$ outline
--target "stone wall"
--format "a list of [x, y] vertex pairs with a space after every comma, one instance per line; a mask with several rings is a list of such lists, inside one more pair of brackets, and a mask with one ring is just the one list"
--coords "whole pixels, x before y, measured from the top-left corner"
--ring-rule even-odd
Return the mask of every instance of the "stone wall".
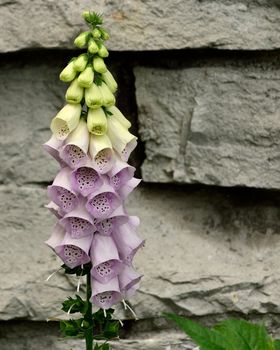
[[[103, 12], [111, 33], [109, 65], [119, 82], [118, 105], [133, 123], [133, 131], [139, 135], [140, 143], [131, 160], [145, 180], [129, 199], [128, 210], [142, 219], [140, 233], [147, 245], [136, 257], [136, 266], [145, 276], [139, 292], [131, 302], [140, 320], [136, 322], [120, 308], [118, 313], [125, 323], [121, 341], [114, 344], [113, 348], [123, 350], [162, 350], [193, 349], [192, 344], [161, 317], [163, 311], [178, 312], [209, 325], [228, 316], [242, 317], [255, 321], [264, 321], [272, 333], [280, 335], [280, 207], [280, 32], [279, 28], [280, 6], [278, 0], [199, 1], [103, 0], [95, 10]], [[0, 214], [1, 218], [0, 243], [1, 276], [0, 291], [0, 350], [31, 350], [41, 348], [58, 350], [83, 348], [80, 341], [66, 341], [58, 337], [57, 322], [45, 323], [46, 319], [59, 315], [60, 301], [75, 292], [77, 280], [58, 273], [47, 284], [46, 279], [59, 265], [59, 260], [42, 244], [52, 231], [53, 219], [44, 208], [46, 201], [46, 187], [52, 180], [57, 170], [55, 162], [43, 153], [41, 146], [48, 138], [50, 120], [62, 105], [66, 86], [58, 80], [58, 75], [68, 58], [76, 54], [71, 43], [74, 36], [84, 28], [80, 14], [85, 9], [92, 8], [92, 2], [37, 0], [0, 1], [0, 162]]]

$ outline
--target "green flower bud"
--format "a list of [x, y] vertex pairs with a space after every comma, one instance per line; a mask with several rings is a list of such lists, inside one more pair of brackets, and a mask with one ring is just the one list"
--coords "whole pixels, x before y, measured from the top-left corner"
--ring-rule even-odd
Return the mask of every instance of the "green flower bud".
[[74, 68], [76, 71], [80, 71], [80, 72], [84, 71], [87, 65], [88, 61], [88, 55], [86, 54], [82, 54], [78, 56], [78, 57], [74, 62]]
[[89, 88], [85, 90], [85, 99], [86, 105], [90, 108], [97, 108], [102, 106], [103, 98], [100, 91], [99, 87], [95, 84], [93, 83]]
[[112, 92], [113, 93], [115, 93], [117, 89], [118, 86], [116, 81], [115, 80], [113, 76], [108, 69], [106, 72], [102, 74], [102, 78]]
[[83, 97], [84, 93], [84, 89], [79, 85], [78, 80], [79, 79], [75, 79], [70, 85], [66, 92], [66, 93], [65, 97], [67, 102], [70, 103], [76, 104], [80, 103]]
[[101, 73], [105, 73], [107, 70], [106, 66], [103, 59], [100, 57], [94, 57], [93, 62], [93, 67], [96, 72]]
[[99, 28], [99, 30], [101, 33], [101, 38], [104, 40], [108, 40], [110, 36], [109, 36], [108, 32], [104, 29], [103, 28]]
[[103, 105], [106, 107], [112, 106], [114, 105], [116, 101], [114, 96], [110, 89], [108, 87], [103, 81], [100, 87], [99, 85], [99, 87], [100, 91], [103, 98]]
[[61, 72], [59, 77], [61, 81], [67, 82], [71, 82], [76, 76], [76, 72], [74, 68], [74, 61], [71, 61]]
[[87, 124], [89, 132], [95, 135], [102, 135], [106, 134], [107, 130], [107, 118], [102, 108], [94, 109], [90, 108], [88, 112], [87, 119]]
[[107, 48], [102, 44], [101, 45], [98, 50], [98, 55], [101, 57], [108, 57], [109, 55]]
[[88, 51], [93, 54], [97, 53], [99, 48], [98, 47], [98, 46], [94, 40], [93, 38], [90, 38], [88, 46]]
[[92, 34], [93, 38], [98, 39], [101, 37], [101, 33], [99, 29], [97, 28], [95, 28], [92, 32]]
[[82, 48], [86, 46], [87, 42], [90, 32], [88, 31], [81, 33], [74, 41], [74, 45], [80, 48]]
[[82, 15], [82, 16], [85, 20], [89, 22], [90, 20], [90, 16], [91, 18], [90, 13], [90, 11], [84, 11]]
[[89, 66], [81, 73], [80, 74], [77, 80], [78, 80], [78, 82], [81, 87], [88, 88], [92, 85], [94, 78], [94, 74], [93, 70], [91, 66]]

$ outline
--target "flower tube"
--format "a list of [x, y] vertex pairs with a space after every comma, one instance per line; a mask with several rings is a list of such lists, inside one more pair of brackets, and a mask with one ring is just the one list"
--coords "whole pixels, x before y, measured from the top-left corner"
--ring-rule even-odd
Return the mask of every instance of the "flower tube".
[[92, 35], [94, 39], [99, 39], [101, 37], [101, 33], [99, 29], [98, 28], [95, 28], [94, 30], [93, 28]]
[[102, 28], [99, 28], [99, 30], [101, 34], [102, 39], [104, 40], [108, 40], [109, 38], [110, 37], [108, 32]]
[[85, 201], [81, 199], [80, 200], [78, 206], [72, 211], [66, 214], [60, 221], [61, 225], [65, 227], [66, 231], [69, 232], [72, 238], [79, 238], [91, 235], [95, 232], [95, 226], [93, 220], [85, 208]]
[[123, 267], [123, 263], [120, 261], [118, 251], [115, 243], [113, 239], [109, 236], [104, 236], [96, 232], [93, 239], [90, 254], [92, 261], [92, 265], [91, 274], [95, 279], [101, 283], [108, 283], [110, 280], [118, 275]]
[[144, 241], [135, 233], [135, 227], [139, 224], [139, 220], [137, 217], [131, 216], [129, 219], [130, 222], [121, 226], [120, 226], [118, 230], [113, 232], [112, 236], [117, 246], [120, 258], [125, 264], [130, 265], [132, 264], [132, 260], [138, 249], [144, 245]]
[[113, 151], [111, 142], [107, 135], [101, 135], [99, 136], [95, 135], [91, 135], [90, 137], [90, 141], [89, 152], [91, 157], [93, 161], [93, 165], [100, 174], [104, 174], [110, 170], [114, 164], [115, 160], [114, 153]]
[[85, 52], [84, 54], [79, 55], [74, 62], [74, 69], [79, 72], [83, 72], [85, 69], [87, 65], [88, 61], [88, 56]]
[[74, 43], [77, 47], [82, 48], [85, 46], [88, 40], [89, 34], [90, 36], [90, 31], [88, 31], [81, 33], [76, 39], [75, 37]]
[[102, 108], [93, 109], [89, 108], [88, 112], [87, 121], [88, 131], [93, 134], [96, 135], [103, 135], [106, 133], [107, 129], [107, 118]]
[[70, 179], [71, 175], [71, 170], [66, 167], [62, 168], [54, 180], [52, 185], [48, 186], [48, 194], [52, 201], [60, 207], [66, 213], [71, 211], [77, 206], [78, 202], [78, 197], [76, 192], [72, 188]]
[[87, 128], [87, 124], [84, 119], [80, 119], [79, 123], [76, 129], [69, 135], [65, 141], [64, 145], [60, 151], [60, 156], [63, 161], [73, 168], [83, 165], [87, 162], [88, 158], [87, 154], [89, 146], [89, 136]]
[[127, 161], [130, 154], [133, 151], [137, 144], [137, 138], [133, 135], [120, 123], [115, 119], [111, 118], [107, 118], [108, 126], [108, 135], [112, 143], [113, 147], [118, 153], [123, 161]]
[[91, 66], [87, 66], [85, 70], [81, 73], [80, 74], [77, 79], [78, 81], [79, 86], [85, 88], [89, 88], [93, 83], [94, 78], [94, 74], [93, 70]]
[[98, 46], [94, 40], [93, 38], [90, 38], [88, 46], [88, 51], [93, 54], [97, 53], [98, 51]]
[[58, 223], [57, 223], [54, 228], [50, 238], [46, 241], [45, 242], [46, 245], [54, 251], [55, 251], [55, 248], [60, 245], [63, 240], [65, 236], [66, 232], [63, 226]]
[[80, 103], [83, 98], [84, 94], [84, 90], [79, 84], [78, 79], [74, 79], [67, 90], [65, 96], [65, 98], [68, 103], [76, 104]]
[[124, 116], [119, 109], [115, 106], [111, 106], [106, 109], [112, 114], [110, 117], [111, 118], [116, 119], [124, 128], [129, 129], [131, 126], [131, 124], [128, 119], [124, 117]]
[[117, 192], [120, 196], [122, 199], [126, 199], [131, 192], [138, 186], [141, 181], [141, 179], [138, 179], [134, 177], [132, 178], [121, 186], [117, 191]]
[[67, 137], [78, 125], [82, 109], [81, 105], [79, 104], [68, 104], [64, 106], [52, 120], [50, 128], [54, 135], [58, 140], [65, 140]]
[[76, 239], [77, 238], [71, 238], [70, 234], [66, 233], [63, 239], [60, 244], [55, 247], [54, 250], [56, 253], [67, 266], [71, 268], [74, 268], [80, 265], [86, 264], [86, 263], [90, 262], [89, 252], [92, 241], [92, 236], [88, 236]]
[[73, 187], [73, 189], [79, 192], [84, 196], [88, 196], [90, 193], [95, 192], [100, 188], [103, 182], [97, 171], [91, 166], [89, 162], [84, 166], [82, 166], [78, 168], [74, 171], [73, 172], [71, 176], [71, 183]]
[[88, 196], [88, 200], [86, 204], [86, 208], [91, 215], [96, 218], [102, 220], [108, 217], [112, 214], [115, 209], [121, 205], [121, 201], [119, 197], [114, 190], [109, 184], [108, 182], [104, 181], [103, 185], [99, 188], [96, 192], [92, 193]]
[[142, 275], [137, 272], [130, 266], [125, 265], [119, 275], [119, 284], [120, 290], [123, 294], [125, 298], [127, 294], [135, 285], [139, 285], [139, 283], [142, 277]]
[[66, 165], [65, 164], [64, 161], [60, 158], [59, 153], [59, 151], [62, 146], [64, 142], [60, 140], [58, 140], [53, 134], [50, 139], [45, 143], [43, 145], [44, 150], [49, 154], [62, 166]]
[[106, 47], [104, 46], [106, 45], [101, 44], [98, 50], [98, 55], [103, 58], [108, 57], [109, 55], [109, 53]]
[[120, 292], [118, 279], [119, 278], [115, 277], [105, 284], [101, 283], [93, 278], [92, 278], [91, 282], [92, 288], [92, 293], [91, 300], [93, 304], [105, 310], [110, 308], [115, 304], [121, 301], [122, 299], [122, 295]]
[[71, 82], [74, 78], [75, 80], [76, 74], [77, 74], [75, 69], [74, 68], [74, 59], [70, 62], [69, 62], [67, 66], [61, 72], [59, 77], [61, 81], [66, 82]]
[[93, 83], [88, 89], [85, 89], [85, 99], [86, 105], [90, 108], [97, 108], [101, 107], [103, 102], [103, 98], [101, 94], [100, 90], [97, 85]]
[[106, 71], [106, 72], [102, 74], [102, 78], [103, 80], [109, 88], [113, 94], [114, 93], [115, 93], [117, 89], [118, 85], [113, 76], [109, 70]]
[[120, 159], [121, 158], [117, 157], [114, 165], [108, 173], [108, 175], [110, 178], [110, 183], [113, 187], [116, 191], [117, 190], [127, 183], [127, 182], [133, 178], [134, 173], [136, 169]]
[[116, 101], [114, 96], [113, 94], [107, 85], [103, 82], [102, 83], [99, 87], [103, 100], [102, 104], [106, 107], [112, 106], [114, 105]]
[[117, 231], [120, 226], [129, 221], [129, 217], [125, 212], [122, 206], [120, 206], [115, 210], [105, 219], [98, 222], [97, 222], [96, 226], [96, 230], [101, 234], [107, 236], [111, 235], [112, 233]]
[[103, 59], [100, 57], [96, 56], [95, 58], [94, 56], [93, 62], [93, 66], [95, 71], [99, 73], [105, 73], [107, 70], [107, 68], [105, 64]]

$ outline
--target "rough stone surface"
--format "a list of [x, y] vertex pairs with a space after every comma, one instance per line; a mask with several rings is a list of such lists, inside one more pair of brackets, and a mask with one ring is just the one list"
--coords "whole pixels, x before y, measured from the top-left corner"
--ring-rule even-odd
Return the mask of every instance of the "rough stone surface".
[[[136, 256], [136, 268], [145, 274], [140, 290], [131, 302], [140, 319], [148, 319], [161, 316], [162, 311], [182, 312], [187, 315], [212, 318], [235, 313], [255, 317], [267, 314], [280, 319], [280, 301], [279, 259], [280, 239], [279, 208], [280, 198], [278, 193], [264, 194], [250, 190], [242, 192], [227, 190], [221, 191], [184, 187], [160, 187], [149, 185], [141, 188], [132, 195], [127, 206], [131, 214], [137, 213], [142, 219], [140, 235], [147, 240], [147, 246]], [[47, 276], [59, 266], [59, 262], [43, 243], [50, 233], [53, 220], [43, 207], [45, 191], [37, 187], [16, 187], [11, 185], [0, 187], [0, 211], [2, 225], [0, 243], [2, 280], [0, 286], [0, 320], [9, 320], [20, 318], [35, 320], [44, 320], [59, 315], [59, 304], [66, 296], [74, 294], [78, 279], [56, 274], [48, 283], [44, 282]], [[132, 315], [119, 315], [127, 319]]]
[[[80, 350], [86, 347], [83, 340], [72, 340], [60, 338], [57, 330], [58, 326], [57, 324], [34, 323], [26, 323], [12, 322], [14, 323], [0, 324], [0, 336], [1, 350], [35, 350], [40, 349], [63, 350], [69, 349], [74, 350]], [[192, 350], [194, 348], [182, 333], [168, 332], [170, 333], [157, 332], [159, 333], [142, 333], [134, 334], [134, 339], [123, 339], [111, 343], [114, 350]]]
[[[104, 0], [94, 5], [94, 10], [104, 13], [106, 26], [112, 34], [109, 46], [110, 50], [151, 50], [212, 47], [234, 49], [247, 49], [251, 50], [280, 48], [279, 40], [280, 32], [279, 28], [280, 12], [278, 0], [240, 0], [236, 1], [222, 0], [215, 1], [209, 0], [202, 1], [198, 0], [185, 1], [177, 0], [162, 1], [144, 0]], [[70, 2], [65, 0], [57, 1], [47, 0], [25, 1], [21, 0], [11, 1], [1, 0], [0, 5], [0, 29], [2, 34], [0, 40], [0, 52], [7, 52], [30, 48], [73, 48], [72, 41], [79, 31], [86, 28], [81, 17], [82, 11], [93, 7], [92, 1], [88, 0], [81, 2], [76, 0]]]
[[153, 182], [201, 183], [222, 186], [242, 186], [280, 189], [280, 105], [279, 101], [280, 87], [280, 72], [279, 57], [272, 55], [270, 60], [260, 56], [254, 60], [224, 60], [186, 63], [184, 67], [158, 69], [156, 68], [139, 67], [135, 69], [137, 102], [139, 110], [140, 135], [145, 144], [146, 159], [142, 167], [143, 180]]
[[1, 122], [0, 135], [0, 158], [1, 162], [0, 181], [5, 183], [12, 182], [22, 183], [25, 182], [41, 182], [50, 181], [54, 176], [58, 168], [55, 161], [52, 161], [50, 156], [43, 152], [42, 144], [47, 141], [51, 134], [49, 127], [51, 119], [63, 105], [63, 99], [66, 88], [58, 79], [59, 70], [62, 65], [58, 60], [53, 68], [48, 62], [33, 64], [30, 62], [22, 62], [17, 64], [11, 63], [5, 63], [1, 64], [0, 75], [1, 84], [0, 88], [1, 102], [1, 114], [0, 118]]

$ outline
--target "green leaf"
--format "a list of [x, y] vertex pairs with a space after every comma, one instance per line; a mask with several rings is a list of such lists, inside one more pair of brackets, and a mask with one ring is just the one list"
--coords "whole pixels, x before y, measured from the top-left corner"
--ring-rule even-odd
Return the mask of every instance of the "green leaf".
[[[163, 314], [169, 319], [173, 321], [195, 342], [200, 346], [201, 350], [226, 350], [227, 342], [226, 338], [220, 333], [214, 330], [209, 330], [209, 329], [198, 324], [183, 317], [172, 314], [167, 314]], [[240, 350], [242, 349], [237, 349]]]
[[81, 299], [82, 298], [78, 295], [76, 295], [76, 298], [68, 297], [68, 299], [63, 302], [62, 305], [62, 310], [68, 313], [72, 313], [71, 314], [79, 312], [83, 314], [86, 312], [87, 307], [87, 303]]
[[273, 341], [275, 342], [273, 343], [274, 347], [275, 350], [280, 350], [280, 340], [278, 339]]
[[109, 340], [114, 338], [118, 337], [119, 331], [119, 321], [115, 321], [111, 320], [106, 322], [103, 334], [105, 338]]
[[228, 340], [229, 346], [225, 349], [229, 350], [233, 350], [237, 349], [242, 350], [274, 350], [273, 342], [270, 336], [268, 335], [264, 326], [260, 325], [253, 324], [244, 320], [230, 319], [220, 323], [214, 327], [214, 330], [225, 336]]

